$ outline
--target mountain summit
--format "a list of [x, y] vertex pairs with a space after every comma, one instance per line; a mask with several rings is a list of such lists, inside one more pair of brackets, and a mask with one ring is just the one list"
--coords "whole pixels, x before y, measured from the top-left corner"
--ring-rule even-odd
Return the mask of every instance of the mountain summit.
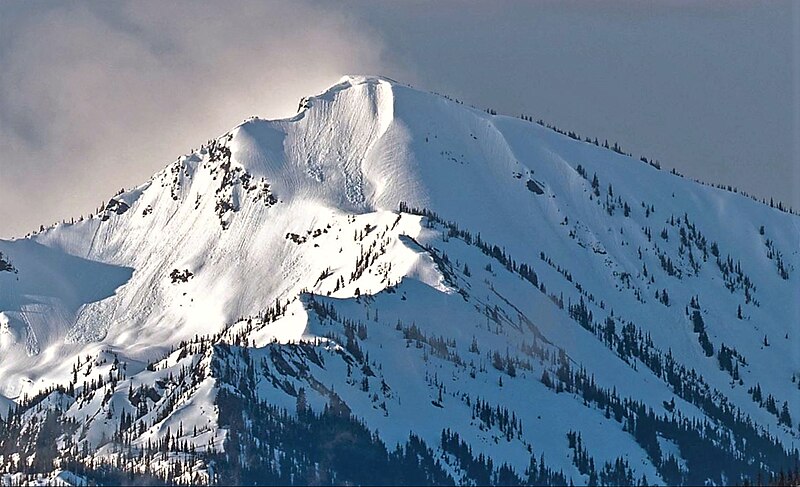
[[299, 113], [284, 120], [251, 119], [175, 161], [139, 187], [115, 195], [95, 215], [0, 244], [0, 471], [15, 484], [40, 474], [69, 483], [143, 481], [242, 483], [537, 484], [737, 483], [791, 469], [800, 461], [800, 307], [797, 300], [800, 265], [800, 218], [741, 195], [670, 174], [611, 147], [518, 118], [494, 115], [381, 77], [348, 76], [322, 94], [301, 100]]

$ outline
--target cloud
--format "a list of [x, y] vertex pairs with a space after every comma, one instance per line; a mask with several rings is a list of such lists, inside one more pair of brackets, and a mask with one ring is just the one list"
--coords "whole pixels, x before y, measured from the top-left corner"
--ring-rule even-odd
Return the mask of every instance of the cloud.
[[0, 237], [23, 234], [40, 225], [91, 211], [116, 189], [138, 184], [176, 157], [252, 115], [274, 118], [294, 113], [299, 97], [319, 92], [347, 72], [387, 72], [380, 37], [361, 26], [343, 10], [324, 4], [315, 8], [304, 2], [283, 3], [155, 2], [138, 1], [123, 3], [38, 4], [33, 8], [0, 6], [0, 66], [0, 210]]

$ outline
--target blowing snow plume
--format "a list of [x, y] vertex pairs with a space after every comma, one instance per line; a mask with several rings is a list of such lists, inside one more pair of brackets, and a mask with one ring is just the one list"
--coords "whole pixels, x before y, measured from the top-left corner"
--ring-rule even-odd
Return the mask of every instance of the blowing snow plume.
[[[211, 3], [147, 1], [92, 5], [79, 4], [38, 6], [19, 4], [0, 18], [0, 58], [4, 67], [0, 75], [0, 150], [14, 160], [5, 160], [0, 168], [0, 236], [22, 235], [40, 226], [93, 210], [99, 203], [95, 195], [128, 187], [149, 176], [175, 154], [196, 146], [198, 134], [214, 135], [252, 115], [286, 115], [296, 112], [298, 98], [334, 82], [344, 71], [384, 71], [381, 40], [367, 30], [358, 28], [340, 9], [293, 1], [292, 5], [258, 2], [238, 2], [224, 7]], [[86, 191], [86, 180], [93, 181], [92, 191]]]

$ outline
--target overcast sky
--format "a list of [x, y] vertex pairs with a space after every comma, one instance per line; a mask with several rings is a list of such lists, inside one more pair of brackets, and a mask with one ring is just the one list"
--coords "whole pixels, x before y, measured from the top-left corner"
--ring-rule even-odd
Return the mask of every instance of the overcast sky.
[[224, 132], [250, 115], [275, 118], [293, 114], [300, 97], [320, 92], [348, 73], [383, 74], [425, 89], [449, 94], [466, 102], [516, 116], [523, 112], [581, 134], [619, 142], [627, 151], [657, 159], [691, 177], [733, 185], [760, 196], [774, 197], [800, 209], [800, 7], [797, 2], [680, 1], [652, 2], [619, 1], [481, 2], [232, 2], [48, 2], [0, 0], [0, 238], [24, 234], [37, 227], [91, 212], [120, 188], [136, 186], [179, 155]]

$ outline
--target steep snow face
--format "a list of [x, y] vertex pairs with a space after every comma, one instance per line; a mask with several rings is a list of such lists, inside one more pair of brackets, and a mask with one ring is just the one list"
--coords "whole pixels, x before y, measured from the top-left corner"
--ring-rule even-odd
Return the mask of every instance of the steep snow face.
[[[680, 448], [695, 444], [664, 426], [636, 429], [647, 410], [682, 421], [707, 421], [737, 441], [769, 431], [779, 450], [797, 448], [800, 413], [800, 300], [800, 219], [738, 195], [677, 177], [613, 151], [564, 136], [527, 120], [495, 116], [385, 78], [349, 76], [323, 94], [302, 100], [300, 112], [290, 119], [270, 121], [253, 118], [170, 164], [142, 186], [114, 196], [99, 214], [73, 224], [59, 225], [25, 239], [0, 242], [0, 251], [13, 268], [0, 271], [0, 407], [57, 384], [72, 389], [48, 395], [66, 417], [87, 423], [75, 437], [105, 459], [120, 453], [112, 446], [122, 438], [139, 447], [191, 425], [201, 430], [185, 440], [204, 448], [224, 448], [225, 425], [215, 404], [218, 391], [242, 389], [234, 363], [264, 359], [259, 374], [242, 394], [293, 410], [301, 387], [317, 412], [335, 397], [391, 446], [414, 433], [449, 459], [445, 468], [455, 480], [468, 481], [467, 468], [441, 440], [443, 428], [458, 431], [470, 447], [524, 474], [532, 452], [579, 483], [594, 481], [569, 433], [577, 431], [599, 467], [622, 455], [636, 478], [675, 482], [669, 453], [687, 481], [722, 480], [741, 471], [689, 470], [697, 459]], [[518, 417], [525, 429], [477, 411], [476, 399]], [[123, 411], [142, 423], [126, 436], [113, 437]], [[590, 383], [618, 396], [608, 405], [584, 395]], [[613, 409], [629, 400], [642, 405], [644, 413]], [[579, 370], [588, 374], [583, 388], [574, 382]], [[96, 372], [115, 380], [88, 383]], [[756, 426], [732, 422], [739, 412]], [[736, 445], [731, 457], [753, 454]], [[774, 453], [767, 470], [782, 462]]]

